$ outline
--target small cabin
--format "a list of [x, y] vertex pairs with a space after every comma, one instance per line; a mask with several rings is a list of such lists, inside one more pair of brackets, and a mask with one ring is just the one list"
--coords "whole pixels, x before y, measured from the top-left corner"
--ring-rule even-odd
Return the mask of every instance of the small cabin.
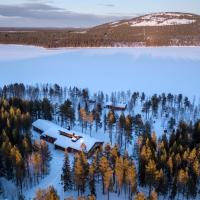
[[105, 108], [111, 109], [112, 110], [121, 111], [125, 111], [127, 107], [127, 104], [113, 104], [112, 102], [108, 102], [107, 104], [106, 102]]
[[89, 99], [88, 102], [90, 104], [95, 104], [96, 102], [97, 101], [93, 99]]

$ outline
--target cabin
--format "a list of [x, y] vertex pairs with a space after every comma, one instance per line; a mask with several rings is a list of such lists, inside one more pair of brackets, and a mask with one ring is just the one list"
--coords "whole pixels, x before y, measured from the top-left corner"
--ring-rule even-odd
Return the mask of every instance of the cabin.
[[89, 99], [88, 102], [90, 104], [95, 104], [96, 102], [97, 101], [93, 99]]
[[69, 130], [57, 125], [51, 121], [39, 119], [32, 123], [33, 129], [33, 130], [37, 131], [40, 135], [40, 139], [46, 140], [48, 142], [54, 144], [55, 149], [66, 151], [70, 153], [77, 153], [82, 151], [89, 157], [91, 157], [97, 149], [101, 148], [103, 144], [103, 142], [96, 139], [87, 135], [73, 130]]
[[107, 102], [105, 106], [105, 108], [111, 109], [112, 110], [121, 111], [125, 111], [127, 107], [127, 104], [122, 103], [120, 104], [114, 104], [111, 102]]

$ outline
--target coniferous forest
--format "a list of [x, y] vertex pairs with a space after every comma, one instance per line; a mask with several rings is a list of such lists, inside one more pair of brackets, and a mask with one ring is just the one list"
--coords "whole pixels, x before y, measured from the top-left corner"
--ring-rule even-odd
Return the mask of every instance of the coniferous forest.
[[[16, 199], [25, 199], [32, 188], [37, 188], [34, 196], [34, 200], [81, 199], [93, 200], [102, 198], [107, 199], [119, 198], [128, 200], [185, 199], [199, 199], [200, 189], [199, 183], [200, 177], [200, 104], [195, 97], [186, 97], [182, 94], [155, 94], [151, 96], [144, 93], [129, 91], [114, 92], [108, 95], [102, 91], [93, 94], [88, 90], [75, 87], [64, 87], [57, 84], [28, 85], [20, 84], [11, 84], [0, 88], [0, 197], [6, 198], [5, 182], [12, 183], [17, 189]], [[38, 119], [43, 119], [51, 121], [63, 127], [77, 130], [89, 136], [104, 139], [104, 145], [94, 153], [89, 159], [84, 152], [74, 154], [60, 151], [55, 154], [55, 149], [44, 140], [37, 140], [31, 124]], [[54, 155], [62, 155], [62, 164], [58, 176], [63, 196], [58, 190], [58, 186], [51, 182], [40, 189], [40, 183], [50, 176], [55, 167], [58, 163]], [[114, 105], [126, 104], [126, 109], [121, 110], [105, 107], [109, 101]]]

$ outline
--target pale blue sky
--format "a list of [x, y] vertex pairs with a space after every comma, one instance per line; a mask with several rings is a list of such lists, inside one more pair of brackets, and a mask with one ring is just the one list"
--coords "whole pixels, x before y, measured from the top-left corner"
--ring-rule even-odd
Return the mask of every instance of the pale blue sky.
[[187, 12], [191, 13], [200, 14], [200, 0], [72, 0], [6, 0], [0, 0], [0, 26], [53, 26], [64, 27], [71, 26], [75, 27], [84, 26], [90, 26], [98, 24], [105, 22], [128, 17], [132, 17], [148, 13], [157, 12], [170, 11]]

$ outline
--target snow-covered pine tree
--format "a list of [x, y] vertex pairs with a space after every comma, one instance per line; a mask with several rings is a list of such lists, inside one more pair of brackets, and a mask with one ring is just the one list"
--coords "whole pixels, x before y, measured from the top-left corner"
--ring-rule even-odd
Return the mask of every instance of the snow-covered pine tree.
[[63, 185], [64, 191], [71, 190], [72, 188], [72, 184], [71, 171], [69, 158], [67, 152], [65, 154], [64, 162], [62, 170], [61, 180]]

